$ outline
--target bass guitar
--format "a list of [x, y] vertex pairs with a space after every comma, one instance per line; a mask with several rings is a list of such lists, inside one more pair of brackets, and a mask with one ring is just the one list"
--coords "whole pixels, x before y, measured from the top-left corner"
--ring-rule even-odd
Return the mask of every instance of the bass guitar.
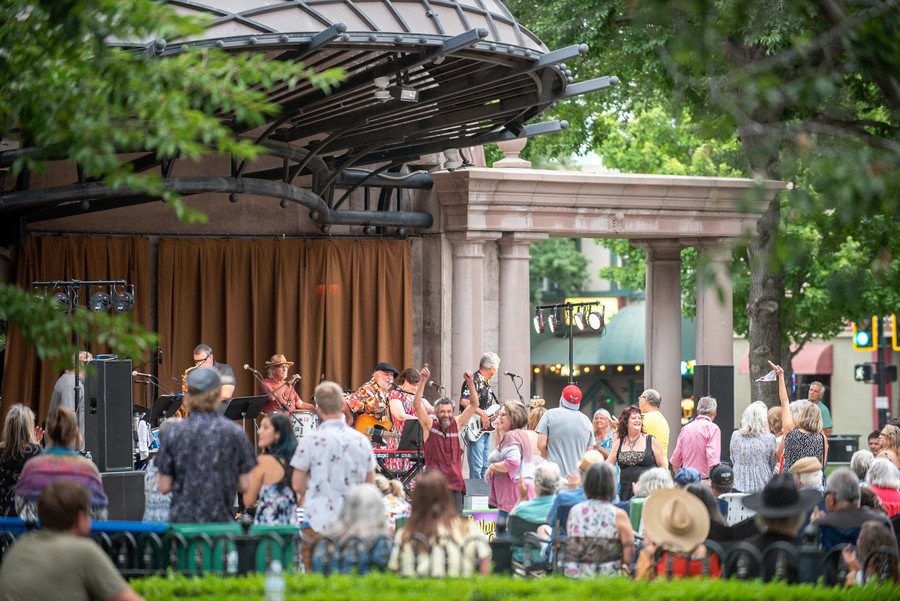
[[[474, 443], [485, 433], [481, 418], [477, 415], [472, 417], [468, 423], [461, 429], [460, 436], [470, 444]], [[489, 418], [494, 416], [501, 408], [501, 404], [491, 404], [485, 411]]]

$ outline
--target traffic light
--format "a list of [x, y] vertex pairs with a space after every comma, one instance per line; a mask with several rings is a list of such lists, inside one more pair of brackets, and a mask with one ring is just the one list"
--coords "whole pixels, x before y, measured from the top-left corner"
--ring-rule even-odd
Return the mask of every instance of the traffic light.
[[900, 335], [898, 335], [898, 318], [897, 314], [892, 314], [892, 347], [894, 351], [900, 351]]
[[854, 350], [861, 351], [872, 351], [877, 350], [878, 346], [877, 317], [872, 315], [872, 317], [853, 322], [852, 327], [852, 338]]
[[865, 363], [863, 364], [857, 364], [854, 369], [854, 379], [859, 382], [871, 383], [873, 379], [873, 363]]

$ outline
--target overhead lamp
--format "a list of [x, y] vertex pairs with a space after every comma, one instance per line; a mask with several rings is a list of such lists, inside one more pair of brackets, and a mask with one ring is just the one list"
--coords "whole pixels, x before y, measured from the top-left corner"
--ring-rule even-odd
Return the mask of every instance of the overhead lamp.
[[583, 310], [578, 310], [574, 315], [574, 323], [576, 327], [579, 331], [584, 331], [586, 325], [585, 316]]
[[405, 86], [396, 85], [389, 88], [388, 89], [390, 96], [402, 102], [418, 102], [419, 98], [419, 91], [413, 88]]
[[128, 291], [118, 292], [113, 291], [112, 298], [114, 308], [119, 313], [132, 311], [135, 303], [134, 288], [132, 285]]
[[559, 328], [559, 321], [555, 310], [549, 314], [548, 319], [548, 325], [551, 333], [556, 334]]
[[542, 313], [537, 308], [533, 319], [533, 323], [534, 329], [537, 334], [543, 333], [545, 328], [545, 324]]
[[88, 307], [95, 312], [104, 312], [109, 311], [112, 306], [112, 299], [109, 293], [101, 291], [93, 294], [88, 303]]
[[381, 102], [385, 102], [391, 99], [391, 94], [388, 90], [390, 83], [390, 78], [386, 76], [382, 76], [374, 78], [374, 84], [377, 88], [374, 93], [374, 97]]

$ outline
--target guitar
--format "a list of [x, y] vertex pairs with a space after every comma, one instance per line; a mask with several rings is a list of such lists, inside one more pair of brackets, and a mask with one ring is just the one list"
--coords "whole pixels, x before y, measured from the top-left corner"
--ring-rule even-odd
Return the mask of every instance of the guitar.
[[[472, 417], [468, 423], [461, 429], [460, 436], [469, 443], [474, 443], [484, 434], [483, 425], [480, 416], [477, 415]], [[491, 404], [485, 411], [488, 417], [492, 417], [500, 410], [501, 406], [500, 404]]]
[[377, 444], [384, 444], [384, 438], [399, 437], [399, 435], [391, 435], [392, 424], [389, 418], [385, 417], [380, 420], [371, 414], [360, 414], [356, 419], [354, 427], [356, 430], [366, 435], [369, 439]]

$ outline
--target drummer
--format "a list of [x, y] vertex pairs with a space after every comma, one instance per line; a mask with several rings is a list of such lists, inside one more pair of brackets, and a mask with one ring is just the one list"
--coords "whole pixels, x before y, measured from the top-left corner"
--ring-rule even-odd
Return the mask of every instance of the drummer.
[[265, 363], [267, 377], [262, 380], [259, 387], [259, 394], [268, 396], [261, 413], [270, 414], [274, 412], [289, 413], [297, 411], [315, 411], [315, 406], [302, 401], [295, 387], [300, 382], [300, 377], [297, 373], [287, 378], [289, 367], [293, 365], [293, 361], [288, 361], [284, 354], [275, 354]]

